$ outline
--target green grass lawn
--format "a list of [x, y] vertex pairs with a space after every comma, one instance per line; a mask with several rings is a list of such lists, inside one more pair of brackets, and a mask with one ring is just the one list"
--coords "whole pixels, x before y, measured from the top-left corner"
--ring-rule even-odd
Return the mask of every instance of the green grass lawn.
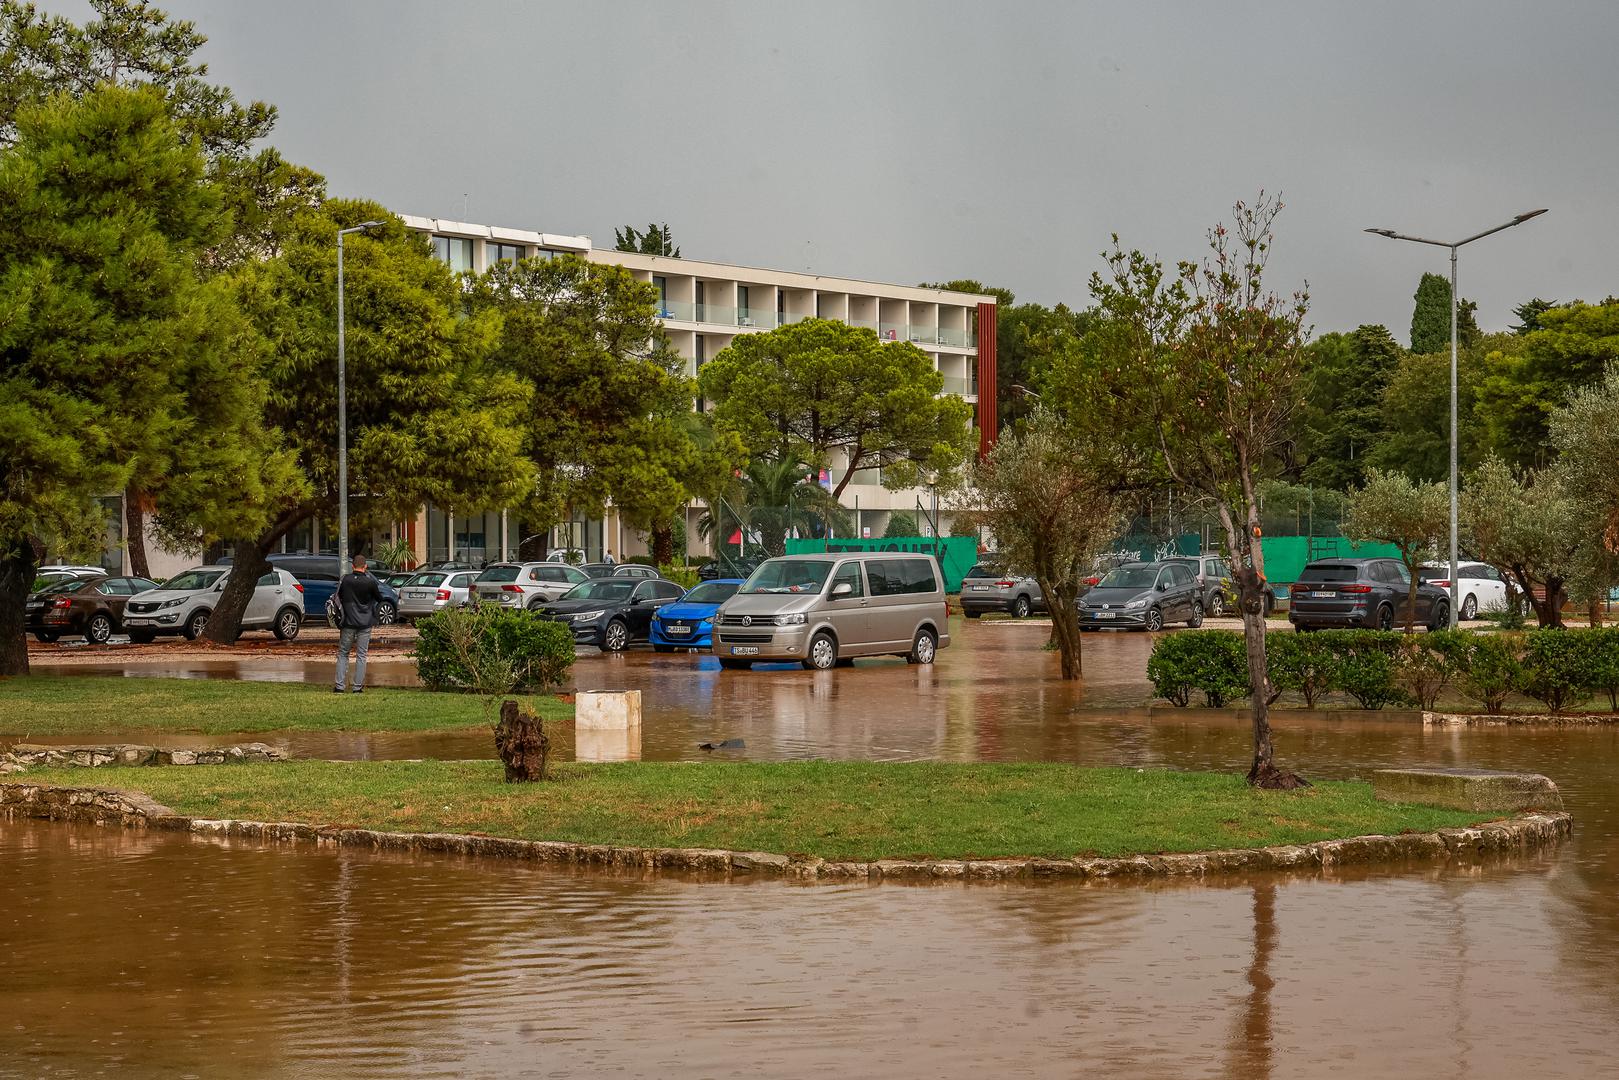
[[[279, 682], [36, 675], [0, 680], [0, 735], [113, 737], [137, 731], [218, 734], [287, 730], [363, 732], [453, 730], [484, 724], [483, 701], [478, 696], [413, 689], [368, 688], [363, 694], [336, 695], [326, 686]], [[572, 717], [572, 705], [544, 695], [534, 702], [546, 719]]]
[[565, 764], [554, 783], [507, 785], [498, 762], [293, 762], [269, 765], [37, 771], [10, 779], [140, 790], [186, 816], [358, 826], [384, 830], [470, 832], [506, 837], [651, 847], [698, 847], [808, 854], [847, 859], [938, 857], [1122, 855], [1252, 847], [1464, 825], [1500, 816], [1377, 802], [1365, 783], [1326, 783], [1298, 792], [1255, 792], [1237, 775], [1061, 765], [832, 762]]

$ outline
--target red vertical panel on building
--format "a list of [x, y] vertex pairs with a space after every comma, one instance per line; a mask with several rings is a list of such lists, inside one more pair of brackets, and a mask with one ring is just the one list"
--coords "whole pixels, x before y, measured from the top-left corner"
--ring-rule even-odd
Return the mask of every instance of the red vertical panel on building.
[[980, 436], [979, 455], [986, 455], [995, 443], [998, 429], [996, 331], [996, 305], [992, 303], [980, 303], [977, 310], [978, 384], [979, 395], [977, 413]]

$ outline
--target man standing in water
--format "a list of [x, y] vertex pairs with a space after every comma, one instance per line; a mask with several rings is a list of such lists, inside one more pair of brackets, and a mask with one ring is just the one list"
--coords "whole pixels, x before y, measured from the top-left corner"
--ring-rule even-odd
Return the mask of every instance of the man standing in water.
[[350, 653], [357, 653], [353, 684], [353, 693], [362, 693], [371, 630], [377, 605], [383, 597], [376, 579], [366, 572], [367, 558], [357, 554], [352, 559], [352, 571], [343, 577], [337, 589], [337, 596], [341, 611], [341, 626], [338, 647], [338, 662], [334, 693], [344, 693]]

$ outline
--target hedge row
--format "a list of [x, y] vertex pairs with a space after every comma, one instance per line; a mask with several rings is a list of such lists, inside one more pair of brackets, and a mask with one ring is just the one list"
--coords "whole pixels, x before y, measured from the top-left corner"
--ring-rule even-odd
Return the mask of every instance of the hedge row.
[[[1619, 627], [1484, 634], [1459, 630], [1410, 635], [1395, 631], [1339, 630], [1271, 635], [1267, 641], [1268, 675], [1275, 691], [1297, 691], [1311, 707], [1328, 692], [1345, 692], [1366, 710], [1403, 703], [1430, 709], [1449, 685], [1493, 715], [1500, 713], [1507, 698], [1515, 692], [1543, 703], [1553, 715], [1595, 696], [1606, 696], [1610, 709], [1619, 712]], [[1184, 707], [1198, 691], [1211, 708], [1251, 695], [1243, 636], [1234, 631], [1202, 630], [1163, 636], [1156, 642], [1146, 670], [1159, 696]]]
[[496, 695], [522, 688], [539, 690], [559, 686], [567, 679], [576, 655], [571, 630], [567, 624], [547, 620], [532, 612], [500, 609], [488, 604], [474, 607], [444, 609], [416, 623], [418, 638], [414, 652], [419, 680], [434, 690], [459, 689]]

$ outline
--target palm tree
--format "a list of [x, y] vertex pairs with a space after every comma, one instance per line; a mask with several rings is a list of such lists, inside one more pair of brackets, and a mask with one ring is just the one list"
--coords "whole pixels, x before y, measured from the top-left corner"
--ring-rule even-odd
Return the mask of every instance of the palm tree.
[[814, 472], [802, 462], [791, 458], [780, 459], [754, 458], [739, 473], [729, 490], [713, 500], [696, 525], [704, 540], [723, 540], [739, 530], [746, 539], [756, 535], [758, 544], [769, 557], [785, 554], [785, 542], [790, 533], [827, 536], [831, 531], [846, 532], [850, 529], [848, 514], [835, 498], [814, 480]]

